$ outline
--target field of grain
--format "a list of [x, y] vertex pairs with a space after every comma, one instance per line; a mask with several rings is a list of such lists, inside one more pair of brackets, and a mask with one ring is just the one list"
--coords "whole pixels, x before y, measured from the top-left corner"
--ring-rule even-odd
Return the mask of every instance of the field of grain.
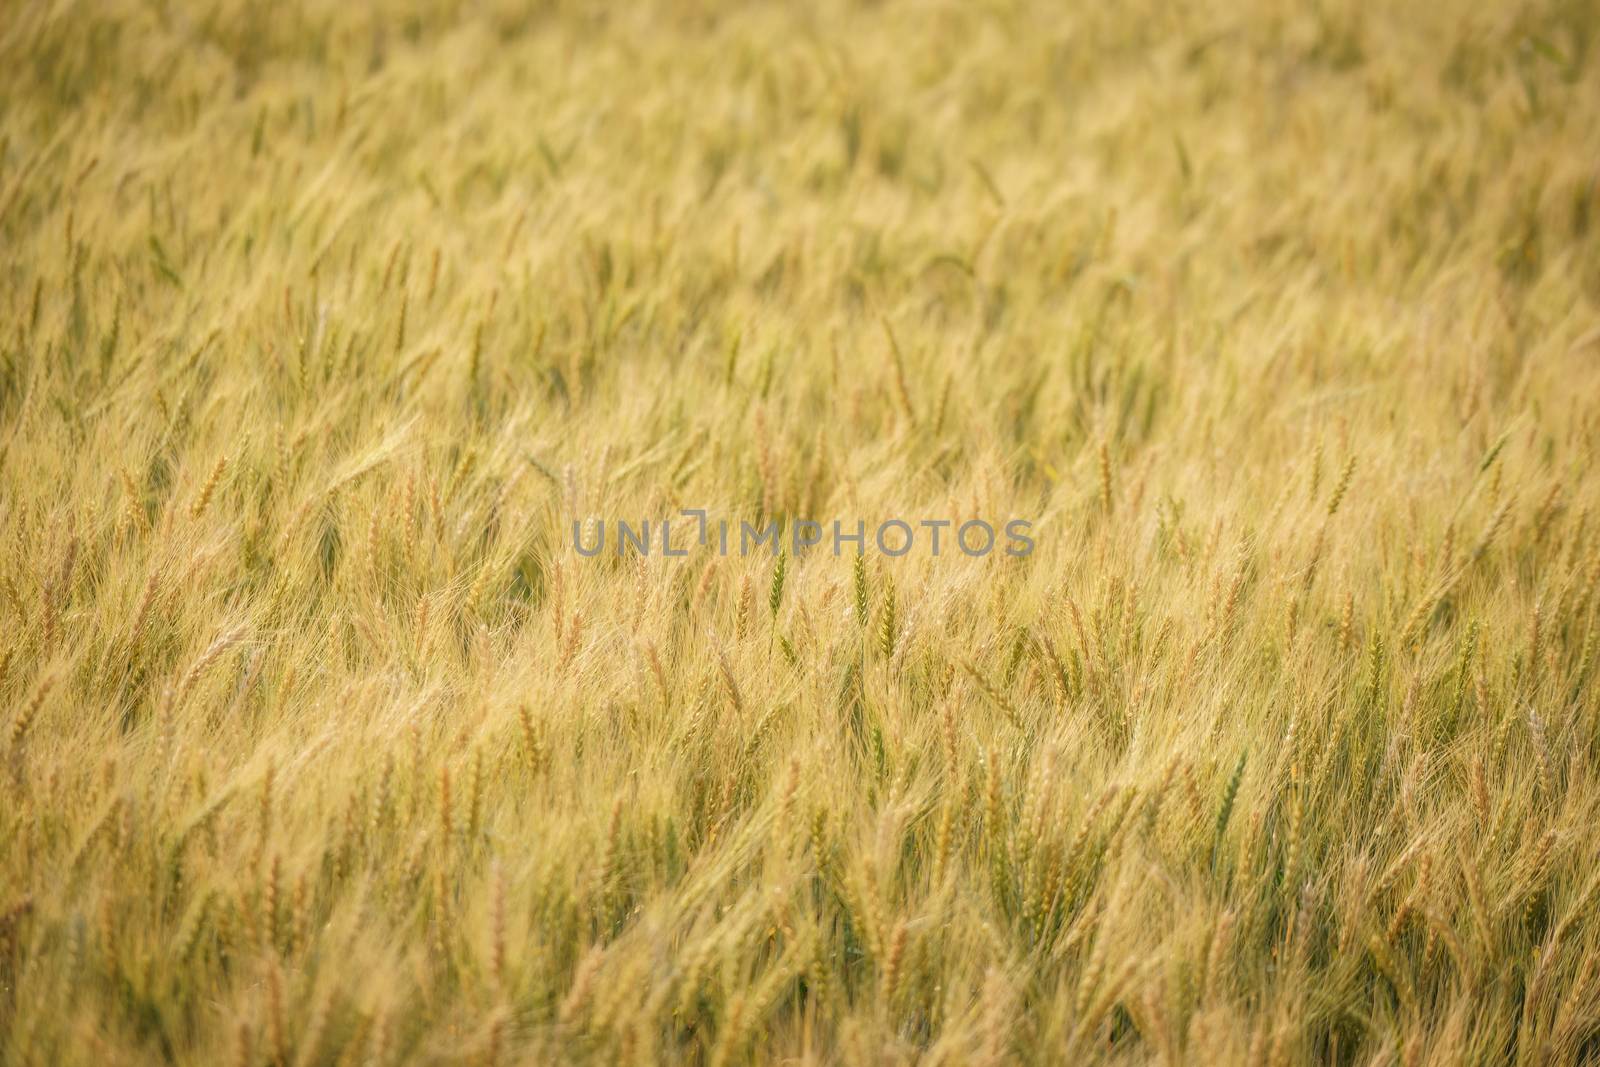
[[[0, 6], [0, 1065], [937, 1064], [1554, 1065], [1600, 1061], [1600, 63], [1593, 1], [1048, 4], [1031, 0], [601, 4], [499, 0], [17, 0]], [[970, 522], [1000, 530], [992, 552], [954, 545]]]

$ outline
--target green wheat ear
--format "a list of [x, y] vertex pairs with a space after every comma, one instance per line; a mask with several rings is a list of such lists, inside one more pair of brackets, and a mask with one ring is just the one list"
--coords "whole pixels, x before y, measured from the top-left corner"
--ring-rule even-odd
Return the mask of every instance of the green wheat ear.
[[1237, 796], [1242, 780], [1247, 754], [1241, 754], [1225, 790], [1222, 804], [1218, 814], [1213, 836], [1212, 857], [1211, 866], [1215, 868], [1216, 860], [1224, 834], [1231, 818]]
[[867, 580], [864, 556], [859, 554], [853, 559], [853, 579], [854, 601], [856, 617], [860, 626], [866, 627], [869, 620], [869, 606]]
[[786, 576], [786, 553], [780, 551], [779, 555], [774, 567], [769, 598], [769, 607], [771, 615], [775, 620], [781, 603]]
[[884, 598], [878, 635], [878, 646], [883, 659], [892, 658], [898, 634], [898, 624], [895, 588], [892, 576], [885, 575]]

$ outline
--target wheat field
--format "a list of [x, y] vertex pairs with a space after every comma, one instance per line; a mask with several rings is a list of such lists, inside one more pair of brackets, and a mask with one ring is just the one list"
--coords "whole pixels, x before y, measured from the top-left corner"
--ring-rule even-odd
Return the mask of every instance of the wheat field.
[[[10, 0], [0, 22], [0, 1064], [977, 1064], [1546, 1065], [1600, 1062], [1600, 474], [1600, 9], [1590, 0], [1061, 5], [1025, 1], [774, 4], [284, 0]], [[954, 538], [999, 530], [987, 553]]]

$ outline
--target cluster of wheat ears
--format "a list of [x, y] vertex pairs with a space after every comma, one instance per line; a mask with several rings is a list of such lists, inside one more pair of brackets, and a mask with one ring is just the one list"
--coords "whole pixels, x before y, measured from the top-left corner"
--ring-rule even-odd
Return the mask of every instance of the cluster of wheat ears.
[[[0, 5], [0, 1064], [372, 1064], [1566, 1064], [1600, 1059], [1600, 183], [1600, 10], [1590, 1], [1371, 3], [696, 2], [33, 0]], [[572, 521], [669, 519], [689, 507], [738, 522], [1028, 519], [1036, 549], [1026, 556], [876, 552], [575, 554]]]

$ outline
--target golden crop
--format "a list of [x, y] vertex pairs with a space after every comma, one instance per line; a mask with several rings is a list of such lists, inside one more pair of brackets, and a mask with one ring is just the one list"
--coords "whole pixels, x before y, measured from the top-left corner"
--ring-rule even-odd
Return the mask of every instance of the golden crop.
[[[680, 2], [9, 0], [0, 19], [0, 1064], [979, 1064], [1554, 1065], [1600, 1061], [1600, 474], [1600, 10], [1591, 0], [1401, 3]], [[738, 524], [1031, 521], [1032, 553], [865, 550], [577, 553], [572, 523], [676, 520], [683, 508]]]

